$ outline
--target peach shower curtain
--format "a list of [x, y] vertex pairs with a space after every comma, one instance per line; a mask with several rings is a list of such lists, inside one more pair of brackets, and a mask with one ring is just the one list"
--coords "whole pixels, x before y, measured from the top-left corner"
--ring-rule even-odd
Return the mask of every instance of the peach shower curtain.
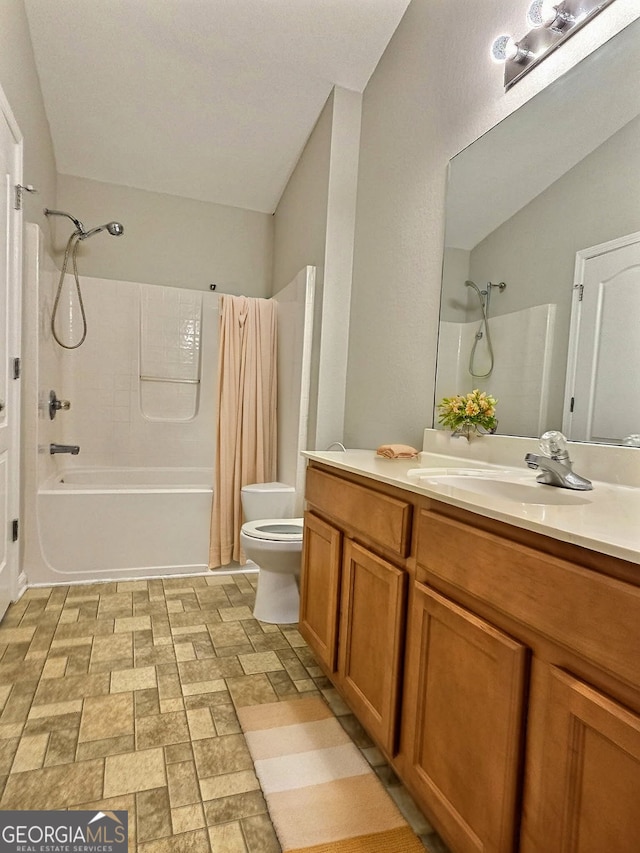
[[276, 305], [272, 300], [224, 295], [220, 300], [220, 332], [218, 378], [218, 418], [214, 494], [211, 525], [209, 568], [226, 565], [233, 560], [244, 562], [239, 539], [242, 517], [240, 490], [245, 484], [274, 481], [276, 477], [276, 421], [277, 375]]

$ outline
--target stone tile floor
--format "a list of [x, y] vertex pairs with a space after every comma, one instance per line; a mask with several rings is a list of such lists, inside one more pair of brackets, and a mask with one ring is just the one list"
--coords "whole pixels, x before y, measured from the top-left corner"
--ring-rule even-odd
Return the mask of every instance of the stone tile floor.
[[431, 853], [448, 853], [380, 754], [324, 676], [295, 626], [262, 624], [251, 616], [258, 574], [242, 573], [31, 589], [7, 611], [0, 630], [0, 809], [49, 809], [128, 810], [130, 853], [276, 853], [280, 850], [235, 712], [237, 707], [322, 692], [346, 731], [360, 748]]

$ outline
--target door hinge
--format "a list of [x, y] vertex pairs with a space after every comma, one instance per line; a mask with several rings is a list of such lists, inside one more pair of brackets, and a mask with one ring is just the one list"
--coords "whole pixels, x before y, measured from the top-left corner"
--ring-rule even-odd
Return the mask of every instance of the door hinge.
[[19, 534], [19, 519], [12, 519], [12, 541], [15, 542], [18, 540]]
[[21, 210], [23, 202], [23, 193], [25, 192], [37, 194], [37, 190], [30, 184], [26, 185], [16, 184], [14, 187], [14, 210]]
[[579, 302], [583, 301], [584, 291], [584, 284], [577, 284], [573, 286], [578, 290], [578, 300]]
[[570, 404], [570, 412], [572, 413], [574, 410], [575, 398], [573, 397], [571, 397]]
[[14, 357], [13, 360], [13, 379], [19, 379], [21, 375], [21, 361], [20, 357]]

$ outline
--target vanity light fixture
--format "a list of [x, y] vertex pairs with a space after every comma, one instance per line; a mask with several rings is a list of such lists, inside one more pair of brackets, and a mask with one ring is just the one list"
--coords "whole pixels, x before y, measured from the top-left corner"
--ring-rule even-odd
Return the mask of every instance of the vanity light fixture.
[[614, 0], [608, 0], [532, 0], [527, 15], [527, 21], [532, 28], [525, 36], [518, 40], [508, 35], [502, 35], [495, 39], [491, 48], [492, 59], [505, 64], [504, 83], [506, 91], [561, 44], [566, 39], [583, 26]]

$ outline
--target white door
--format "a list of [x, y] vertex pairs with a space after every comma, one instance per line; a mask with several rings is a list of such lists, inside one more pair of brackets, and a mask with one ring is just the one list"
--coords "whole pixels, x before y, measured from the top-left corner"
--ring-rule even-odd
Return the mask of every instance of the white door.
[[572, 440], [618, 444], [627, 436], [640, 433], [640, 232], [577, 253], [576, 282], [574, 287], [564, 419], [564, 431]]
[[21, 271], [20, 242], [21, 214], [15, 210], [15, 187], [21, 181], [22, 147], [20, 135], [4, 95], [0, 89], [0, 363], [0, 619], [17, 592], [18, 562], [19, 552], [16, 527], [18, 520], [20, 473], [19, 468], [19, 435], [20, 403], [19, 382], [14, 378], [15, 360], [19, 353], [20, 339], [20, 277]]

